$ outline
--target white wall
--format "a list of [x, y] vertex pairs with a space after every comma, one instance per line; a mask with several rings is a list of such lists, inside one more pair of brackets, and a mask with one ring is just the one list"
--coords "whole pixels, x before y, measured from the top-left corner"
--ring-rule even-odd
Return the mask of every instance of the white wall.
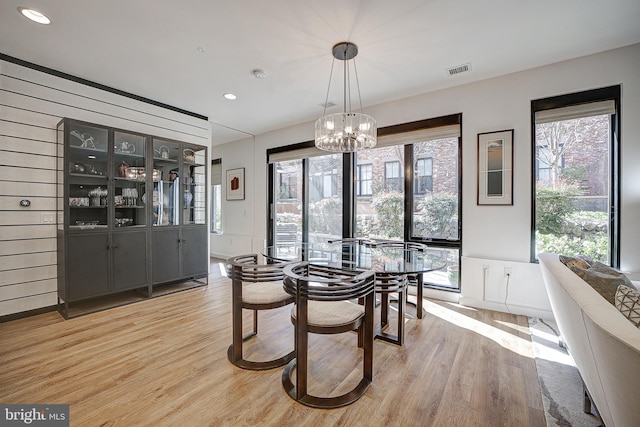
[[[211, 145], [211, 124], [207, 121], [55, 76], [9, 62], [0, 60], [0, 303], [0, 316], [51, 306], [57, 304], [56, 227], [56, 125], [63, 117], [67, 117], [207, 146]], [[18, 202], [23, 199], [31, 200], [31, 207], [20, 207]]]
[[[621, 269], [640, 272], [640, 167], [640, 79], [640, 44], [470, 84], [460, 86], [379, 105], [366, 111], [377, 119], [379, 127], [462, 112], [463, 200], [463, 236], [460, 302], [467, 305], [533, 315], [550, 316], [550, 308], [537, 264], [530, 264], [531, 194], [531, 100], [618, 84], [622, 85], [622, 126]], [[240, 141], [214, 147], [212, 157], [222, 157], [223, 170], [238, 167], [247, 167], [247, 198], [243, 201], [223, 202], [223, 235], [211, 240], [211, 251], [219, 256], [228, 256], [249, 250], [259, 252], [266, 237], [266, 149], [313, 139], [313, 123], [310, 122]], [[476, 206], [477, 133], [514, 128], [514, 206]], [[504, 266], [512, 269], [508, 292]]]

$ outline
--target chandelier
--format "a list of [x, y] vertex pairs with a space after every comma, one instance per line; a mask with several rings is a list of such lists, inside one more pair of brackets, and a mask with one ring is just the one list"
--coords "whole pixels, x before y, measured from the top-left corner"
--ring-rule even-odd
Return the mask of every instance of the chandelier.
[[[377, 125], [375, 119], [368, 115], [351, 111], [351, 74], [347, 61], [354, 59], [358, 52], [357, 46], [349, 42], [342, 42], [335, 45], [332, 50], [334, 59], [332, 65], [323, 116], [315, 122], [315, 146], [322, 150], [336, 152], [351, 152], [375, 147], [377, 139]], [[344, 93], [343, 97], [344, 109], [343, 113], [326, 114], [329, 92], [335, 59], [344, 61], [343, 71], [344, 83]], [[362, 108], [356, 65], [352, 60], [356, 86], [358, 90], [358, 98], [361, 112]]]

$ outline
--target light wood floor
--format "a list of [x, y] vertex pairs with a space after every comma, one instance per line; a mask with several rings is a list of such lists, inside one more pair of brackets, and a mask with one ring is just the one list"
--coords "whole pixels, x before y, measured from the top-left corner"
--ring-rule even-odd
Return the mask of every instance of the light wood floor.
[[[0, 324], [0, 403], [70, 404], [71, 426], [338, 426], [545, 426], [543, 405], [525, 317], [458, 306], [426, 299], [427, 314], [423, 320], [408, 319], [404, 348], [376, 340], [374, 348], [374, 383], [361, 399], [348, 407], [331, 410], [310, 409], [291, 400], [281, 388], [281, 368], [260, 373], [238, 369], [228, 362], [226, 352], [231, 340], [230, 281], [213, 273], [207, 286], [65, 321], [55, 312]], [[357, 382], [361, 374], [361, 353], [356, 347], [356, 334], [350, 333], [334, 336], [312, 336], [309, 391], [314, 394], [339, 393]], [[289, 320], [289, 307], [261, 314], [259, 336], [247, 343], [245, 355], [258, 359], [293, 349], [293, 329]]]

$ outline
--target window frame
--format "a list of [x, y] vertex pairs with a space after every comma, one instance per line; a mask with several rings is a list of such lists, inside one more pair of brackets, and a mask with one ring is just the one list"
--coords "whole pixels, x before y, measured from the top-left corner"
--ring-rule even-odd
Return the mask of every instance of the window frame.
[[620, 198], [621, 194], [620, 149], [622, 143], [621, 136], [621, 86], [617, 85], [546, 98], [531, 101], [531, 152], [532, 156], [531, 191], [531, 224], [530, 247], [530, 263], [538, 263], [535, 238], [536, 226], [536, 184], [537, 180], [536, 135], [536, 112], [602, 101], [614, 101], [615, 107], [615, 113], [611, 115], [610, 124], [609, 159], [610, 183], [609, 191], [611, 202], [609, 208], [609, 224], [610, 236], [609, 247], [610, 265], [615, 268], [619, 268], [620, 262]]
[[[356, 176], [355, 180], [356, 188], [355, 193], [356, 197], [371, 197], [373, 194], [373, 163], [360, 163], [356, 165]], [[367, 179], [363, 179], [362, 171], [364, 167], [370, 171]], [[368, 191], [363, 193], [363, 183], [368, 183], [367, 187]]]
[[[414, 193], [422, 195], [427, 194], [427, 192], [433, 192], [433, 156], [422, 156], [415, 159], [414, 169], [418, 172], [418, 166], [419, 162], [423, 162], [429, 159], [430, 167], [430, 173], [427, 175], [419, 175], [417, 172], [414, 181]], [[431, 179], [430, 184], [428, 189], [424, 191], [420, 191], [420, 179], [428, 177], [432, 178]]]
[[[378, 137], [397, 136], [404, 141], [394, 145], [404, 146], [404, 159], [400, 162], [400, 185], [404, 187], [405, 214], [404, 219], [404, 240], [425, 243], [436, 249], [445, 249], [457, 251], [458, 263], [460, 266], [462, 250], [462, 113], [444, 116], [378, 128]], [[410, 142], [414, 132], [432, 129], [452, 127], [457, 127], [458, 155], [457, 161], [458, 227], [457, 239], [453, 240], [436, 238], [426, 238], [419, 236], [412, 236], [412, 219], [413, 193], [413, 175], [412, 171], [414, 163], [413, 144]], [[275, 159], [302, 159], [303, 170], [302, 197], [303, 204], [302, 213], [302, 242], [309, 240], [308, 207], [311, 200], [308, 178], [309, 158], [319, 155], [312, 140], [299, 143], [267, 149], [267, 179], [268, 183], [267, 210], [267, 246], [274, 245], [275, 221], [275, 177]], [[344, 238], [355, 237], [356, 224], [355, 205], [357, 197], [356, 192], [356, 156], [351, 153], [343, 153], [342, 187], [343, 215], [342, 233]], [[461, 293], [461, 282], [459, 277], [457, 288], [425, 282], [425, 287], [457, 293]]]
[[[403, 169], [400, 160], [394, 160], [390, 161], [384, 161], [384, 183], [386, 191], [400, 191], [402, 187], [403, 177]], [[394, 172], [397, 166], [397, 176], [389, 176], [389, 171]], [[394, 188], [390, 188], [392, 182]], [[393, 166], [393, 168], [389, 167]]]

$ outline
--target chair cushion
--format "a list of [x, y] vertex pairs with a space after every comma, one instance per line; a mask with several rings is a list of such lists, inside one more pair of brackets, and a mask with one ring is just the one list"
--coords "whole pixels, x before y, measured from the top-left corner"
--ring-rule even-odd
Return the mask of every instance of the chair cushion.
[[352, 322], [364, 315], [364, 306], [346, 301], [308, 301], [308, 324], [315, 326], [324, 326], [328, 327], [344, 325]]
[[285, 293], [282, 282], [262, 282], [260, 283], [253, 283], [242, 286], [242, 299], [244, 303], [255, 304], [269, 304], [284, 301], [292, 297], [286, 291]]

